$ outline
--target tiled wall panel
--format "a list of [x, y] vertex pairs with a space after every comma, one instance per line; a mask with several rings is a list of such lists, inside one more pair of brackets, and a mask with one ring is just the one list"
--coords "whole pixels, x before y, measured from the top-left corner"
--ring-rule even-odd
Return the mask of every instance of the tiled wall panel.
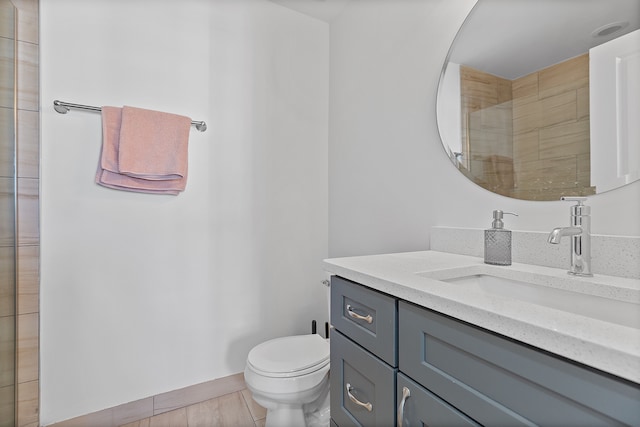
[[14, 7], [8, 0], [0, 0], [0, 427], [13, 427], [15, 408], [16, 384], [16, 314], [15, 300], [16, 296], [15, 281], [16, 277], [15, 268], [15, 176], [14, 157], [15, 147], [14, 136], [15, 132], [14, 119], [14, 59], [15, 54]]
[[39, 103], [39, 59], [38, 0], [11, 0], [17, 9], [17, 59], [18, 100], [17, 153], [18, 199], [17, 205], [18, 219], [17, 285], [18, 300], [17, 305], [17, 356], [17, 427], [34, 427], [39, 425], [39, 247], [40, 240], [39, 223]]

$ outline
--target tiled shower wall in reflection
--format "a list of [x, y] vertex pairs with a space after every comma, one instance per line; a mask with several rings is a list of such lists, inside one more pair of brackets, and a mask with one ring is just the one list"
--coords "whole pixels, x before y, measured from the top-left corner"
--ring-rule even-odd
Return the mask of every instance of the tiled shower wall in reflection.
[[565, 195], [589, 195], [595, 192], [590, 183], [590, 166], [589, 55], [584, 54], [511, 81], [500, 77], [461, 65], [462, 144], [465, 156], [462, 172], [478, 184], [497, 193], [512, 197], [529, 200], [556, 200]]
[[[16, 26], [17, 41], [15, 55], [17, 59], [17, 73], [16, 77], [17, 95], [17, 194], [17, 302], [16, 306], [17, 322], [17, 361], [15, 381], [17, 385], [17, 426], [38, 426], [39, 390], [39, 63], [38, 0], [8, 0], [15, 6], [17, 15]], [[3, 270], [12, 266], [13, 260], [0, 259]], [[2, 73], [1, 79], [11, 78], [10, 73]], [[0, 86], [5, 87], [9, 82], [1, 81]]]

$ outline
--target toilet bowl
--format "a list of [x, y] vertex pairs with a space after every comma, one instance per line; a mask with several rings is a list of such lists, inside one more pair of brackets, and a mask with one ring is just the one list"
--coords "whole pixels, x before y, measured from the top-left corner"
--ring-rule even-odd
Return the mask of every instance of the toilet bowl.
[[247, 388], [251, 391], [256, 402], [267, 409], [266, 427], [302, 427], [324, 427], [329, 425], [330, 416], [329, 409], [329, 342], [317, 334], [310, 334], [272, 339], [258, 345], [251, 350], [248, 356], [244, 373]]

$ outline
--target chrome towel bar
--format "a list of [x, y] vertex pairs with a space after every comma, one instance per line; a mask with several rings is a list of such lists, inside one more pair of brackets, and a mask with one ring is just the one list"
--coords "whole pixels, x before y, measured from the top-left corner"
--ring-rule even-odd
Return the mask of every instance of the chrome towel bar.
[[[85, 110], [101, 112], [101, 108], [100, 107], [85, 105], [69, 103], [57, 100], [53, 101], [54, 108], [57, 112], [61, 114], [65, 114], [71, 109], [78, 109]], [[198, 131], [202, 132], [206, 131], [207, 127], [205, 121], [192, 121], [191, 125], [196, 127]]]

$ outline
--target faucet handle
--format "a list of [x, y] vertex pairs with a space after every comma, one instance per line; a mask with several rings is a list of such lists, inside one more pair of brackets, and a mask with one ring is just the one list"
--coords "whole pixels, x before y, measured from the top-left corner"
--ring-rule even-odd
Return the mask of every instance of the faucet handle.
[[574, 201], [578, 202], [578, 206], [584, 206], [584, 202], [589, 198], [585, 197], [576, 197], [562, 196], [560, 199], [560, 200], [565, 201]]
[[590, 207], [584, 204], [588, 197], [572, 197], [562, 196], [561, 199], [563, 201], [574, 201], [578, 204], [571, 206], [571, 216], [585, 216], [590, 215]]

